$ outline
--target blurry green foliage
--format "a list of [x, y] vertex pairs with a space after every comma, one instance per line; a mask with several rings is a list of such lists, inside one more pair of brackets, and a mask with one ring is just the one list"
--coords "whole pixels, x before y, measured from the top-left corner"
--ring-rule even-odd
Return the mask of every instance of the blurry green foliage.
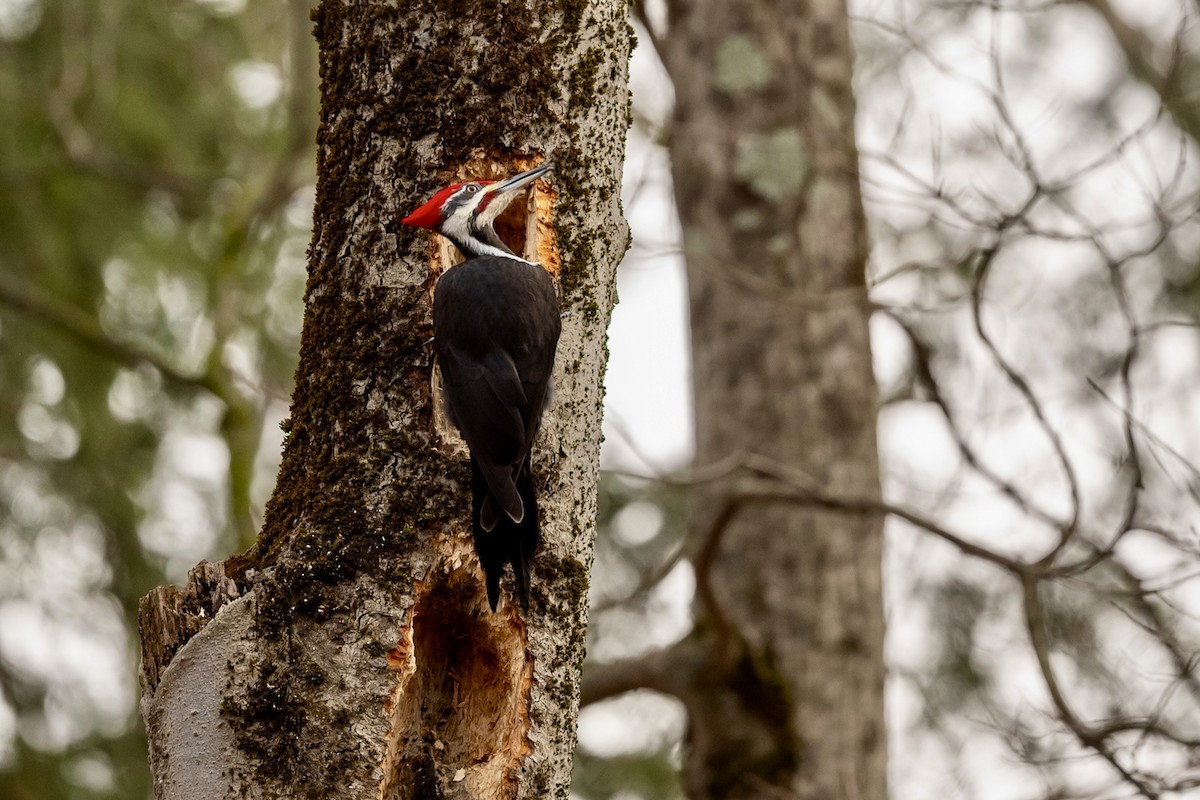
[[[628, 477], [617, 472], [602, 472], [599, 487], [597, 543], [592, 578], [587, 670], [592, 661], [611, 661], [651, 650], [684, 633], [691, 623], [689, 619], [673, 619], [668, 609], [674, 601], [663, 598], [677, 591], [667, 577], [678, 570], [691, 571], [683, 551], [690, 486]], [[679, 738], [683, 728], [656, 703], [645, 708], [644, 698], [618, 697], [608, 702], [617, 704], [603, 719], [593, 719], [605, 739], [617, 735], [623, 743], [622, 753], [592, 753], [585, 740], [576, 749], [571, 793], [585, 800], [634, 799], [670, 800], [684, 797], [679, 772]], [[620, 734], [611, 730], [614, 715], [619, 721]]]
[[943, 715], [960, 713], [989, 688], [988, 664], [981, 662], [975, 653], [976, 641], [981, 616], [993, 611], [998, 604], [979, 584], [966, 582], [954, 576], [930, 588], [931, 630], [935, 632], [939, 640], [925, 695], [925, 716], [932, 721]]
[[[0, 798], [147, 798], [150, 793], [144, 738], [136, 711], [137, 601], [151, 586], [185, 579], [187, 569], [200, 558], [217, 558], [248, 545], [274, 478], [280, 433], [295, 366], [310, 227], [317, 72], [306, 3], [246, 3], [241, 0], [177, 0], [149, 4], [127, 0], [0, 0], [0, 353], [0, 522]], [[610, 629], [617, 635], [632, 613], [647, 619], [654, 611], [636, 577], [671, 559], [683, 536], [685, 491], [609, 476], [602, 485], [600, 558], [605, 576], [597, 591], [612, 604], [633, 594]], [[679, 797], [676, 760], [652, 742], [646, 753], [605, 759], [581, 751], [578, 776], [583, 797], [606, 797], [623, 788], [650, 797]]]
[[178, 0], [154, 4], [127, 0], [6, 0], [0, 4], [0, 402], [0, 656], [0, 798], [136, 798], [150, 795], [135, 679], [137, 599], [155, 584], [183, 578], [192, 562], [246, 546], [271, 481], [297, 348], [313, 182], [317, 75], [306, 4]]
[[685, 796], [680, 782], [678, 757], [672, 757], [669, 751], [640, 753], [602, 757], [591, 754], [581, 748], [576, 751], [571, 792], [584, 800], [610, 800], [640, 798], [648, 800], [682, 800]]

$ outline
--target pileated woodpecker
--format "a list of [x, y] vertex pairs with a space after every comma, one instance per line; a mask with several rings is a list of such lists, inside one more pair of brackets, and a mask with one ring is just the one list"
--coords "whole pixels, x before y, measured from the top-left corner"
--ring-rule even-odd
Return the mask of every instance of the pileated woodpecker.
[[530, 562], [539, 541], [538, 509], [531, 474], [530, 450], [547, 400], [561, 321], [558, 302], [551, 275], [541, 266], [517, 256], [499, 239], [492, 226], [497, 217], [524, 189], [553, 167], [545, 164], [498, 182], [482, 180], [458, 183], [444, 188], [401, 221], [405, 225], [433, 230], [450, 240], [467, 259], [443, 273], [434, 291], [434, 347], [441, 369], [448, 414], [470, 448], [472, 472], [472, 524], [475, 547], [485, 574], [489, 605], [496, 611], [500, 577], [505, 563], [511, 563], [521, 607], [528, 608]]

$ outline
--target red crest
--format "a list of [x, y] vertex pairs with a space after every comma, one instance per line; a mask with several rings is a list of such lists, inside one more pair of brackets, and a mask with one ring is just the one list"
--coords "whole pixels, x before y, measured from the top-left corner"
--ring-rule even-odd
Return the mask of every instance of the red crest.
[[463, 181], [446, 187], [438, 191], [425, 203], [401, 220], [401, 224], [408, 226], [429, 229], [434, 229], [441, 220], [441, 211], [444, 204], [457, 190], [468, 183], [477, 183], [483, 185], [490, 184], [494, 181], [481, 180], [479, 181]]

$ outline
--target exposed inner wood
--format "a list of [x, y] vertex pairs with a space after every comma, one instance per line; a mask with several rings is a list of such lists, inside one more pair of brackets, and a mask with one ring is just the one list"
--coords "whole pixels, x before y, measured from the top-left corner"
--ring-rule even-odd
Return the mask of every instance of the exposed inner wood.
[[385, 708], [392, 719], [379, 797], [383, 800], [410, 800], [433, 797], [509, 800], [517, 795], [516, 768], [531, 751], [528, 700], [533, 677], [525, 624], [511, 604], [494, 614], [488, 609], [475, 557], [466, 537], [443, 536], [433, 543], [441, 561], [425, 580], [418, 583], [400, 642], [388, 655], [389, 667], [397, 673], [397, 685]]
[[139, 600], [139, 634], [142, 645], [140, 679], [143, 695], [151, 697], [158, 686], [162, 674], [180, 648], [205, 626], [222, 606], [241, 595], [232, 578], [226, 576], [223, 562], [200, 561], [189, 573], [189, 579], [182, 589], [169, 585], [157, 586]]

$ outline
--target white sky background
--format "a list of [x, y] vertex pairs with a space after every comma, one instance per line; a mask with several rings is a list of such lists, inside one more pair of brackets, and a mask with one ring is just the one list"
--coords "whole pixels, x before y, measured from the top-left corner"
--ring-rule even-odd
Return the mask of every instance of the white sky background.
[[[887, 76], [859, 71], [859, 143], [862, 150], [894, 155], [931, 184], [941, 183], [971, 211], [1013, 207], [1028, 189], [1000, 155], [965, 146], [996, 126], [990, 99], [972, 82], [991, 83], [991, 42], [1000, 42], [1010, 109], [1045, 180], [1067, 177], [1110, 150], [1118, 134], [1089, 126], [1084, 108], [1111, 95], [1121, 135], [1154, 121], [1158, 101], [1147, 89], [1126, 81], [1123, 58], [1097, 16], [1083, 7], [1059, 7], [1049, 21], [1029, 29], [1015, 13], [996, 19], [980, 13], [965, 24], [921, 12], [921, 3], [865, 0], [851, 4], [855, 16], [911, 28], [946, 70], [913, 56]], [[685, 286], [665, 153], [635, 133], [629, 147], [625, 198], [636, 245], [620, 274], [620, 300], [610, 328], [611, 357], [607, 382], [605, 468], [666, 473], [687, 463], [692, 450]], [[1003, 352], [1033, 376], [1052, 425], [1061, 430], [1084, 491], [1084, 511], [1101, 519], [1113, 476], [1111, 446], [1119, 419], [1081, 402], [1087, 372], [1073, 367], [1070, 307], [1062, 307], [1076, 286], [1094, 280], [1099, 267], [1093, 250], [1041, 240], [1014, 248], [993, 274], [995, 304], [984, 315]], [[1043, 713], [1047, 700], [1023, 631], [1014, 625], [1013, 587], [991, 569], [967, 562], [948, 546], [894, 522], [888, 526], [889, 667], [902, 674], [927, 670], [936, 646], [922, 588], [955, 573], [985, 588], [998, 608], [984, 617], [978, 659], [998, 676], [994, 691], [1007, 712], [1025, 720]], [[941, 419], [927, 404], [907, 402], [886, 407], [879, 420], [886, 495], [891, 501], [936, 509], [934, 516], [990, 546], [1021, 556], [1044, 551], [1049, 537], [977, 479], [957, 483], [963, 465]], [[918, 730], [923, 700], [912, 682], [892, 677], [888, 694], [893, 796], [1001, 799], [1035, 796], [1043, 788], [1034, 771], [1016, 768], [1012, 752], [986, 723], [987, 710], [975, 708], [939, 736]], [[1170, 124], [1157, 124], [1114, 164], [1081, 181], [1069, 201], [1116, 256], [1143, 246], [1153, 235], [1151, 198], [1182, 171], [1188, 188], [1196, 185], [1196, 153], [1183, 149]], [[1047, 443], [1016, 397], [982, 367], [960, 371], [952, 394], [962, 426], [993, 467], [1055, 512], [1066, 512], [1066, 490]], [[1194, 330], [1172, 329], [1146, 340], [1139, 362], [1138, 410], [1156, 434], [1194, 462], [1200, 453], [1198, 377], [1200, 354]], [[683, 730], [680, 709], [631, 697], [584, 710], [580, 744], [605, 755], [667, 742]], [[876, 162], [863, 161], [872, 226], [925, 227], [930, 203], [904, 202], [915, 187]], [[643, 46], [634, 55], [631, 77], [638, 111], [659, 124], [669, 117], [670, 88], [660, 66]], [[876, 374], [885, 392], [909, 370], [908, 342], [889, 319], [871, 321]], [[947, 246], [919, 232], [911, 237], [879, 237], [871, 257], [876, 277], [907, 261], [946, 256]], [[1172, 0], [1117, 4], [1143, 29], [1166, 40], [1185, 22]], [[1147, 575], [1169, 574], [1180, 559], [1146, 537], [1130, 536], [1121, 555]], [[1109, 654], [1139, 675], [1162, 668], [1133, 631], [1122, 631], [1108, 643]], [[693, 583], [685, 574], [655, 597], [676, 637], [683, 635]], [[1140, 322], [1149, 322], [1160, 286], [1143, 272], [1126, 275]], [[872, 298], [885, 303], [912, 303], [915, 283], [899, 279], [877, 289]], [[1106, 769], [1088, 761], [1076, 770], [1082, 785], [1106, 786]], [[1114, 351], [1125, 346], [1116, 318], [1085, 334], [1111, 338]], [[970, 360], [983, 359], [962, 314], [958, 341]], [[1200, 594], [1192, 580], [1175, 595], [1185, 608], [1200, 609]], [[1182, 247], [1200, 245], [1194, 219], [1178, 228]], [[886, 35], [864, 23], [855, 32], [868, 48]], [[1092, 711], [1086, 691], [1072, 684], [1066, 661], [1061, 665], [1082, 709]], [[1177, 465], [1163, 469], [1184, 490], [1187, 470]], [[1079, 233], [1077, 221], [1060, 213], [1052, 223]], [[901, 113], [907, 114], [905, 135], [895, 139]], [[1196, 519], [1176, 521], [1196, 532]], [[944, 231], [953, 245], [956, 225]]]
[[[606, 375], [603, 468], [642, 473], [671, 472], [690, 462], [694, 450], [685, 268], [680, 248], [680, 230], [674, 202], [667, 151], [649, 141], [643, 128], [632, 130], [627, 151], [622, 196], [634, 243], [618, 274], [618, 299], [608, 331], [610, 354]], [[650, 49], [639, 45], [631, 56], [630, 81], [637, 113], [658, 126], [666, 123], [671, 112], [672, 92], [668, 76]]]

